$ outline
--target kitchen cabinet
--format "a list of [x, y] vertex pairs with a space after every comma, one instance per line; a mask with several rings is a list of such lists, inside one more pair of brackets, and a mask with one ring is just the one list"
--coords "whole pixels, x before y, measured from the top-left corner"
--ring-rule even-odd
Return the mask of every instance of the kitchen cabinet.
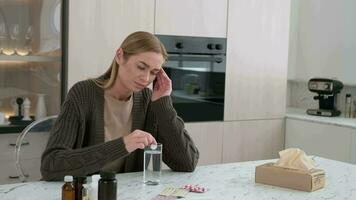
[[309, 155], [313, 155], [320, 156], [336, 160], [347, 162], [351, 162], [356, 164], [356, 129], [352, 128], [322, 123], [286, 118], [286, 131], [285, 142], [286, 148], [294, 147], [299, 148], [303, 150]]
[[186, 123], [186, 128], [199, 150], [200, 154], [198, 165], [203, 165], [221, 163], [245, 161], [254, 160], [275, 158], [279, 157], [278, 152], [284, 149], [284, 119], [277, 119], [275, 120], [238, 121], [230, 122], [215, 122], [193, 123]]
[[275, 0], [269, 1], [259, 0], [255, 1], [245, 0], [235, 0], [229, 2], [227, 44], [226, 84], [224, 121], [284, 118], [285, 114], [288, 59], [289, 26], [290, 4], [290, 0]]
[[[27, 180], [32, 181], [41, 180], [40, 167], [41, 159], [41, 155], [45, 148], [49, 136], [49, 132], [31, 132], [25, 140], [21, 148], [20, 161], [22, 167], [24, 171], [28, 176]], [[20, 181], [16, 170], [15, 159], [15, 148], [16, 140], [19, 134], [7, 134], [3, 133], [5, 134], [0, 134], [0, 167], [2, 171], [0, 177], [0, 184], [16, 183]]]
[[356, 29], [354, 25], [354, 20], [356, 16], [353, 8], [356, 7], [356, 2], [347, 0], [336, 1], [330, 0], [315, 0], [313, 1], [304, 0], [300, 1], [292, 1], [291, 29], [290, 58], [288, 75], [288, 79], [307, 82], [310, 78], [317, 77], [333, 77], [343, 82], [348, 85], [356, 85], [356, 79], [353, 77], [356, 73], [356, 61], [355, 57], [356, 47], [356, 38], [353, 36], [356, 35]]
[[75, 83], [84, 79], [96, 77], [104, 73], [111, 63], [114, 57], [116, 50], [127, 35], [138, 30], [145, 31], [154, 32], [154, 0], [132, 0], [128, 1], [124, 0], [107, 0], [103, 1], [91, 0], [76, 0], [74, 1], [69, 1], [69, 44], [68, 49], [69, 53], [68, 60], [68, 90]]
[[284, 119], [277, 119], [275, 120], [261, 120], [243, 121], [225, 122], [224, 128], [223, 139], [223, 153], [222, 160], [224, 163], [229, 162], [235, 162], [266, 159], [277, 158], [279, 157], [278, 152], [284, 149]]
[[155, 15], [155, 34], [172, 35], [194, 36], [213, 37], [226, 37], [227, 11], [228, 4], [227, 0], [193, 0], [195, 1], [187, 0], [156, 0]]
[[222, 159], [222, 146], [223, 126], [223, 122], [207, 122], [203, 123], [186, 123], [186, 129], [189, 133], [196, 145], [199, 150], [200, 154], [198, 165], [204, 165], [221, 163]]
[[[34, 119], [40, 118], [44, 115], [54, 115], [59, 113], [60, 106], [66, 90], [66, 32], [67, 26], [66, 17], [61, 13], [66, 13], [68, 1], [64, 0], [28, 0], [24, 1], [16, 0], [4, 0], [0, 2], [0, 114], [6, 116], [6, 120], [1, 120], [0, 125], [0, 133], [18, 132], [22, 130]], [[28, 120], [24, 120], [20, 115], [24, 113], [25, 104], [29, 111]]]

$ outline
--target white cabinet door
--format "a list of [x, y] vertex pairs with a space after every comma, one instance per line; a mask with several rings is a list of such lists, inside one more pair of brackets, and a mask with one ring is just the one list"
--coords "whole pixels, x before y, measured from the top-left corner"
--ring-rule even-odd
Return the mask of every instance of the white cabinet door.
[[350, 157], [351, 159], [351, 163], [356, 164], [356, 129], [352, 129], [351, 131], [352, 131], [351, 149], [351, 153]]
[[18, 176], [16, 171], [15, 162], [11, 160], [3, 160], [1, 164], [0, 165], [1, 169], [0, 178], [0, 184], [6, 184], [19, 183], [20, 181], [19, 177]]
[[326, 158], [333, 159], [341, 161], [350, 162], [350, 147], [352, 140], [352, 129], [350, 128], [318, 123], [298, 120], [292, 119], [287, 118], [286, 123], [286, 133], [285, 140], [286, 148], [296, 147], [301, 149], [305, 151], [307, 155], [314, 155], [321, 156]]
[[155, 34], [175, 35], [194, 36], [217, 37], [226, 37], [227, 11], [227, 0], [178, 0], [156, 0], [155, 27]]
[[75, 0], [69, 2], [69, 24], [68, 59], [68, 90], [75, 83], [81, 80], [96, 77], [104, 73], [111, 63], [114, 57], [116, 50], [127, 35], [138, 30], [148, 31], [153, 33], [154, 23], [154, 0], [132, 0], [128, 1], [124, 0], [107, 0], [103, 1], [91, 0]]
[[283, 118], [285, 114], [288, 59], [289, 21], [290, 9], [290, 0], [259, 0], [255, 1], [247, 0], [235, 0], [229, 2], [229, 7], [227, 43], [226, 87], [224, 120], [266, 119], [277, 118]]
[[0, 134], [0, 164], [1, 164], [3, 160], [14, 160], [14, 156], [16, 140], [19, 134]]
[[284, 149], [284, 119], [277, 119], [275, 120], [267, 120], [245, 121], [225, 122], [224, 128], [223, 143], [223, 162], [233, 162], [265, 159], [278, 158], [278, 152]]
[[203, 165], [221, 163], [222, 157], [222, 146], [223, 126], [223, 122], [210, 122], [208, 123], [186, 123], [186, 128], [196, 145], [200, 152], [200, 156], [198, 164]]
[[[28, 175], [27, 180], [30, 181], [41, 180], [40, 168], [41, 160], [41, 155], [45, 148], [47, 144], [49, 133], [47, 132], [30, 132], [26, 137], [21, 148], [20, 158], [20, 162], [25, 174]], [[0, 175], [0, 184], [6, 184], [20, 182], [16, 169], [15, 160], [15, 148], [16, 140], [19, 134], [0, 134], [0, 168], [2, 171]]]

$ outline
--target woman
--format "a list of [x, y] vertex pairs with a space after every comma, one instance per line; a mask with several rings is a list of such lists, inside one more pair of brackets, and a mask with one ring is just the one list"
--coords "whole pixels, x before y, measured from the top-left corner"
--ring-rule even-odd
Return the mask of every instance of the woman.
[[[119, 172], [143, 171], [143, 147], [157, 142], [163, 144], [163, 160], [172, 170], [189, 172], [195, 169], [199, 155], [198, 150], [184, 128], [184, 124], [173, 108], [170, 96], [172, 89], [171, 81], [161, 67], [167, 58], [167, 54], [163, 45], [154, 35], [146, 32], [135, 32], [127, 37], [117, 51], [111, 67], [101, 76], [95, 79], [82, 81], [74, 85], [69, 92], [63, 104], [58, 118], [52, 130], [48, 143], [41, 160], [41, 172], [44, 180], [62, 180], [65, 175], [83, 176], [92, 174], [104, 169]], [[147, 88], [155, 79], [157, 80], [152, 90]]]

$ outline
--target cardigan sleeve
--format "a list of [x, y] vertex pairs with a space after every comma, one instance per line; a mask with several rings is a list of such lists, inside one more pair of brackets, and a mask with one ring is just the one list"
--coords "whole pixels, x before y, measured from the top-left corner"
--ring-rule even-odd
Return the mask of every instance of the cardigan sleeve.
[[41, 157], [41, 168], [42, 178], [45, 180], [63, 180], [64, 175], [83, 176], [97, 172], [107, 163], [116, 158], [120, 158], [128, 155], [129, 154], [126, 149], [122, 137], [108, 142], [81, 148], [74, 148], [80, 137], [85, 137], [85, 123], [88, 123], [83, 115], [83, 111], [81, 111], [78, 96], [74, 90], [68, 93], [66, 101], [64, 102], [59, 115], [50, 133], [50, 136], [46, 148]]
[[176, 171], [180, 171], [189, 172], [194, 171], [198, 161], [199, 157], [199, 152], [193, 141], [184, 126], [184, 122], [177, 114], [172, 104], [171, 97], [169, 96], [165, 96], [155, 101], [150, 103], [148, 116], [153, 116], [154, 120], [153, 119], [156, 133], [154, 133], [158, 142], [163, 144], [163, 160], [172, 170]]

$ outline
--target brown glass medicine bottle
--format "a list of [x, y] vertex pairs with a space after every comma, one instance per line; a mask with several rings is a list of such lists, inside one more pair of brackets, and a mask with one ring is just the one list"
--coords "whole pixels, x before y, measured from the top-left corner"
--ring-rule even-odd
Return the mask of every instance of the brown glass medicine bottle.
[[83, 184], [87, 183], [86, 182], [86, 177], [84, 176], [75, 176], [74, 179], [75, 195], [75, 200], [82, 200], [82, 196]]
[[64, 178], [64, 182], [65, 182], [63, 186], [62, 187], [62, 200], [75, 200], [75, 190], [73, 182], [73, 177], [71, 176], [65, 176]]

